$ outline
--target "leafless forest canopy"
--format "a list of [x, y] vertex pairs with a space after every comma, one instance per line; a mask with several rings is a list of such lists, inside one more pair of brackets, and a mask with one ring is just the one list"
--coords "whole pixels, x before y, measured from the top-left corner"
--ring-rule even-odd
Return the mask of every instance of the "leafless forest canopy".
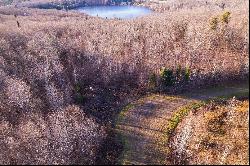
[[155, 75], [155, 81], [154, 88], [162, 89], [160, 69], [164, 67], [175, 71], [179, 68], [188, 69], [190, 73], [188, 82], [176, 84], [171, 89], [187, 89], [211, 85], [227, 81], [248, 78], [249, 70], [249, 6], [249, 0], [169, 0], [164, 3], [154, 2], [137, 3], [155, 10], [153, 14], [140, 18], [130, 20], [104, 19], [89, 16], [72, 11], [68, 11], [52, 9], [48, 10], [29, 8], [30, 3], [36, 4], [38, 1], [19, 3], [20, 7], [15, 7], [16, 1], [6, 7], [6, 0], [0, 0], [0, 148], [0, 164], [95, 164], [97, 154], [107, 135], [108, 128], [118, 111], [118, 107], [131, 96], [151, 89], [150, 80]]

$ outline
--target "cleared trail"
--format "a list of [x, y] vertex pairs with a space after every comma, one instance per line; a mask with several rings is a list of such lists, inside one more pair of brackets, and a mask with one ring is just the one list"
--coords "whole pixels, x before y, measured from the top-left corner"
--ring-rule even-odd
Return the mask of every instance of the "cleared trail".
[[220, 96], [232, 96], [237, 95], [241, 96], [243, 94], [249, 93], [249, 89], [248, 84], [244, 83], [245, 84], [230, 85], [222, 87], [212, 88], [204, 90], [194, 91], [191, 93], [184, 94], [180, 96], [169, 96], [165, 95], [157, 94], [150, 95], [140, 99], [130, 104], [122, 111], [117, 119], [116, 127], [116, 131], [120, 134], [122, 139], [124, 143], [124, 149], [119, 161], [120, 164], [133, 165], [133, 164], [146, 165], [155, 164], [153, 165], [167, 164], [171, 164], [167, 158], [168, 151], [167, 144], [164, 140], [166, 125], [174, 112], [180, 108], [190, 103], [204, 100], [214, 98]]

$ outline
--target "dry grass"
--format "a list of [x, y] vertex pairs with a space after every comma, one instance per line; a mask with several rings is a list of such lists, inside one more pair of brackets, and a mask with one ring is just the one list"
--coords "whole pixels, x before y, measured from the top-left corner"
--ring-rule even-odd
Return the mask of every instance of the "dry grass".
[[204, 106], [200, 108], [196, 111], [192, 111], [178, 127], [176, 133], [174, 137], [172, 146], [174, 150], [173, 152], [175, 157], [174, 163], [199, 164], [231, 164], [242, 165], [249, 164], [248, 154], [249, 126], [248, 128], [249, 120], [248, 118], [249, 114], [249, 101], [239, 101], [232, 99], [228, 101], [223, 103], [219, 103], [213, 102]]

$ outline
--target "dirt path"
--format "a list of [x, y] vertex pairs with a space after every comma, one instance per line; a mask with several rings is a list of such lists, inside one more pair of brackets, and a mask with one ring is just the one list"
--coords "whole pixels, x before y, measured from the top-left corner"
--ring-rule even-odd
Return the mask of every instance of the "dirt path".
[[208, 99], [219, 96], [223, 96], [240, 95], [244, 93], [249, 93], [249, 89], [248, 84], [239, 84], [234, 86], [228, 86], [197, 91], [179, 96], [170, 96], [154, 94], [143, 98], [139, 100], [128, 105], [121, 113], [117, 120], [116, 129], [121, 135], [124, 143], [124, 150], [119, 161], [121, 165], [122, 164], [131, 165], [135, 164], [142, 165], [148, 165], [152, 164], [156, 165], [165, 164], [169, 164], [167, 158], [168, 149], [164, 140], [165, 132], [166, 125], [172, 114], [179, 108], [188, 104], [192, 102]]

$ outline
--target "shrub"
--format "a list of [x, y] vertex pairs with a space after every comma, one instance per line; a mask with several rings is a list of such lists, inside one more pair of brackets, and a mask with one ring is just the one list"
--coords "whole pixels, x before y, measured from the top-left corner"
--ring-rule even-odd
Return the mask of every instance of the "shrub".
[[173, 86], [175, 82], [173, 70], [164, 68], [162, 68], [160, 75], [163, 83], [165, 87]]
[[191, 72], [190, 68], [186, 67], [184, 71], [184, 81], [189, 81], [190, 79]]
[[161, 79], [164, 87], [169, 87], [175, 85], [176, 87], [174, 88], [179, 88], [187, 83], [190, 79], [191, 71], [189, 67], [182, 68], [181, 65], [178, 65], [177, 69], [174, 71], [170, 69], [162, 68], [160, 72]]
[[218, 18], [219, 17], [213, 17], [210, 21], [210, 27], [212, 30], [216, 30], [218, 26], [219, 21]]
[[221, 17], [222, 24], [223, 23], [229, 24], [227, 23], [229, 23], [231, 13], [227, 11], [228, 12], [224, 12]]
[[222, 22], [223, 23], [228, 24], [229, 22], [231, 13], [227, 11], [228, 12], [224, 12], [220, 17], [220, 20], [219, 19], [218, 17], [212, 17], [210, 21], [210, 27], [212, 30], [216, 30], [218, 28], [219, 24], [220, 21]]

